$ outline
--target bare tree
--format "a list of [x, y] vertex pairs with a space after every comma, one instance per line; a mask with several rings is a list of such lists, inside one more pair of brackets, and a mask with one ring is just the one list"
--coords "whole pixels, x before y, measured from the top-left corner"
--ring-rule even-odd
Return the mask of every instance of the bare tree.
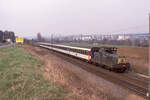
[[42, 40], [42, 36], [41, 33], [37, 33], [37, 41], [42, 42], [43, 38]]

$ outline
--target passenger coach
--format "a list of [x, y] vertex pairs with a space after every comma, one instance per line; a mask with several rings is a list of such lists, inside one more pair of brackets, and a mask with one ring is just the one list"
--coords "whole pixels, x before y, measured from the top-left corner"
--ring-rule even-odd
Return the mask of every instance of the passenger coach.
[[85, 48], [75, 47], [62, 45], [54, 44], [44, 43], [40, 43], [41, 48], [42, 47], [45, 47], [59, 52], [74, 56], [80, 58], [84, 59], [89, 61], [91, 58], [90, 53], [91, 49]]

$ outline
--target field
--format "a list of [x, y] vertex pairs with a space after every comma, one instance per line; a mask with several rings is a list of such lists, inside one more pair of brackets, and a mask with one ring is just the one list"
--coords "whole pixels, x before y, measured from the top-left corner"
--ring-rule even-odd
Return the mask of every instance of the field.
[[90, 44], [83, 42], [81, 43], [62, 43], [65, 45], [75, 46], [84, 47], [98, 47], [105, 46], [112, 47], [116, 47], [118, 48], [118, 52], [117, 52], [119, 55], [126, 56], [128, 61], [129, 61], [131, 65], [131, 69], [134, 73], [135, 72], [143, 74], [148, 75], [148, 54], [149, 56], [148, 51], [148, 47], [143, 47], [127, 46], [120, 46], [116, 45], [118, 46], [112, 45], [96, 45]]
[[86, 42], [81, 42], [75, 43], [72, 42], [68, 43], [60, 43], [64, 45], [74, 46], [85, 47], [89, 47], [87, 48], [92, 47], [103, 47], [101, 46], [112, 47], [123, 48], [130, 47], [134, 47], [136, 46], [132, 46], [118, 45], [109, 45], [97, 44], [93, 44]]
[[135, 47], [131, 48], [127, 47], [129, 48], [119, 48], [118, 50], [118, 54], [121, 55], [126, 56], [127, 58], [127, 59], [131, 65], [131, 70], [134, 72], [136, 72], [147, 75], [149, 74], [148, 71], [148, 54], [149, 56], [148, 51], [148, 47]]
[[4, 49], [0, 49], [0, 100], [44, 100], [64, 100], [67, 93], [67, 91], [58, 84], [49, 80], [49, 79], [44, 77], [44, 72], [45, 74], [43, 67], [44, 62], [34, 56], [33, 56], [23, 49], [16, 46], [14, 47], [12, 47]]

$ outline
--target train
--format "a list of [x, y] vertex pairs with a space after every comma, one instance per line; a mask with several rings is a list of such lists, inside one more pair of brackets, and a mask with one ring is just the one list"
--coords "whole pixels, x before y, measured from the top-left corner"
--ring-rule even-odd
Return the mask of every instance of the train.
[[37, 44], [41, 47], [49, 49], [62, 53], [69, 55], [70, 55], [77, 58], [82, 59], [90, 63], [98, 65], [105, 66], [105, 68], [106, 68], [111, 71], [122, 72], [124, 72], [130, 69], [130, 64], [127, 60], [125, 56], [121, 56], [117, 54], [117, 48], [115, 47], [96, 47], [88, 48], [76, 47], [63, 45], [57, 44], [53, 44], [40, 42]]

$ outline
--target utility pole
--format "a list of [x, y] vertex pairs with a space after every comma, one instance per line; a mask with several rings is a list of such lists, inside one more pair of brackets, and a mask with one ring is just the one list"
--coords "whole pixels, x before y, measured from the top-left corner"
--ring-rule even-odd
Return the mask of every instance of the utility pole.
[[[149, 39], [150, 39], [150, 13], [149, 13]], [[150, 40], [149, 40], [150, 41]]]
[[[150, 12], [149, 14], [149, 41], [148, 39], [149, 45], [149, 50], [148, 48], [149, 51], [149, 55], [148, 53], [149, 57], [149, 69], [148, 67], [149, 71], [149, 77], [150, 75]], [[149, 87], [147, 95], [150, 100], [150, 93], [149, 95], [150, 89], [150, 83], [149, 85], [148, 89]]]
[[81, 43], [82, 41], [82, 33], [81, 35]]
[[51, 44], [53, 44], [53, 34], [51, 34]]

